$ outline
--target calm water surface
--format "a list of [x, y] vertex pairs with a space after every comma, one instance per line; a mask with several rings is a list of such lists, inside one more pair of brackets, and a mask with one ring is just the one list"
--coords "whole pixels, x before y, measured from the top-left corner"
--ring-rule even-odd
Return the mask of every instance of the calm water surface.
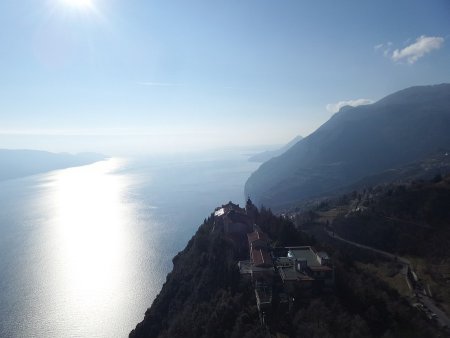
[[145, 311], [159, 291], [172, 266], [171, 259], [182, 248], [214, 207], [229, 200], [243, 203], [243, 183], [258, 164], [247, 162], [245, 154], [223, 153], [219, 154], [205, 154], [196, 157], [150, 158], [131, 160], [114, 158], [87, 166], [55, 171], [39, 175], [0, 182], [0, 337], [125, 337], [143, 317]]

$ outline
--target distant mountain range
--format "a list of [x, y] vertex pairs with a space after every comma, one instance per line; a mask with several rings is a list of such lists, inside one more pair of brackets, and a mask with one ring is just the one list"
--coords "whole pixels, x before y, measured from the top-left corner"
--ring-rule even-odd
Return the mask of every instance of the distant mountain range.
[[283, 154], [264, 163], [260, 167], [248, 180], [245, 187], [245, 193], [251, 197], [253, 201], [276, 209], [294, 204], [313, 197], [318, 197], [337, 190], [343, 191], [347, 187], [370, 176], [372, 184], [378, 175], [380, 181], [387, 175], [379, 175], [389, 170], [403, 167], [411, 163], [420, 161], [434, 154], [447, 152], [450, 148], [450, 83], [440, 85], [411, 87], [388, 96], [371, 105], [352, 107], [344, 107], [316, 131], [296, 144]]
[[21, 177], [40, 173], [53, 170], [89, 164], [105, 159], [104, 155], [93, 153], [67, 154], [69, 153], [53, 153], [44, 151], [30, 150], [14, 150], [0, 149], [0, 181], [3, 180]]
[[288, 150], [298, 142], [303, 139], [303, 137], [299, 135], [298, 135], [284, 146], [278, 149], [274, 150], [269, 150], [259, 153], [255, 154], [249, 158], [249, 161], [256, 162], [265, 162], [269, 160], [282, 154]]

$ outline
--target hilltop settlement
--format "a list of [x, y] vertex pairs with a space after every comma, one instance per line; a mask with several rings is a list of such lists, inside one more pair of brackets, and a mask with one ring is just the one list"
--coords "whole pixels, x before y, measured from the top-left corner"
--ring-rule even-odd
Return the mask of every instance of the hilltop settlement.
[[207, 218], [187, 245], [173, 260], [174, 266], [161, 291], [145, 314], [144, 320], [130, 333], [130, 337], [234, 337], [385, 337], [435, 337], [447, 334], [439, 326], [430, 324], [429, 320], [407, 302], [403, 296], [388, 284], [366, 269], [361, 267], [361, 262], [374, 261], [374, 257], [366, 251], [344, 246], [338, 248], [317, 242], [314, 238], [299, 230], [289, 218], [275, 215], [266, 208], [257, 209], [249, 199], [243, 208], [231, 202], [220, 206]]
[[276, 308], [282, 308], [286, 311], [291, 308], [296, 296], [305, 295], [322, 291], [326, 289], [331, 290], [334, 283], [334, 270], [327, 252], [317, 252], [310, 246], [282, 247], [270, 247], [270, 238], [257, 224], [253, 223], [253, 219], [250, 215], [254, 212], [254, 206], [249, 198], [245, 209], [231, 202], [215, 209], [213, 232], [218, 231], [223, 233], [238, 247], [238, 251], [248, 252], [247, 259], [238, 262], [239, 270], [243, 278], [249, 276], [254, 289], [257, 307], [260, 315], [261, 324], [265, 325], [265, 318]]

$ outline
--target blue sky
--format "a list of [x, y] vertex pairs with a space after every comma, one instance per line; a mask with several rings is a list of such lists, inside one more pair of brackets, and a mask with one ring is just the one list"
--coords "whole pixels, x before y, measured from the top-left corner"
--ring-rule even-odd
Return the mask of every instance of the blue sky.
[[34, 148], [61, 151], [114, 151], [169, 149], [283, 143], [299, 134], [306, 136], [328, 119], [344, 102], [354, 104], [375, 101], [392, 92], [414, 85], [450, 82], [450, 1], [384, 0], [380, 1], [220, 0], [164, 0], [159, 1], [109, 0], [78, 0], [1, 0], [0, 5], [0, 117], [0, 148]]

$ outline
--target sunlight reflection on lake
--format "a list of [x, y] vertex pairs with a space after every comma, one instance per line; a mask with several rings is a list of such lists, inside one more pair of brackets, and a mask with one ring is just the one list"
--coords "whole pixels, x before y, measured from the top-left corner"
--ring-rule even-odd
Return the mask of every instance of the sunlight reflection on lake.
[[92, 165], [56, 171], [46, 175], [40, 187], [45, 192], [46, 206], [51, 206], [46, 216], [45, 227], [42, 240], [46, 242], [42, 259], [48, 266], [48, 271], [40, 272], [37, 278], [43, 284], [50, 283], [51, 287], [42, 286], [44, 297], [41, 307], [53, 315], [52, 331], [47, 333], [51, 336], [63, 335], [73, 326], [83, 328], [75, 331], [91, 336], [108, 336], [110, 332], [127, 332], [130, 328], [118, 327], [121, 315], [118, 309], [127, 309], [127, 286], [131, 287], [129, 279], [137, 265], [129, 251], [131, 247], [139, 246], [139, 241], [132, 234], [137, 231], [133, 216], [137, 211], [135, 204], [128, 200], [127, 192], [132, 182], [130, 176], [117, 174], [116, 171], [124, 165], [124, 161], [119, 159], [110, 159]]
[[114, 158], [89, 165], [50, 172], [18, 179], [0, 182], [0, 294], [0, 337], [125, 337], [143, 317], [145, 312], [159, 291], [172, 265], [172, 257], [184, 247], [203, 219], [219, 204], [231, 200], [243, 202], [242, 186], [255, 165], [242, 156], [234, 156], [230, 159], [163, 159], [147, 158], [135, 161]]
[[76, 301], [79, 308], [85, 311], [93, 309], [95, 304], [108, 303], [108, 299], [118, 288], [127, 270], [124, 258], [124, 250], [127, 233], [125, 228], [127, 224], [127, 206], [123, 200], [123, 191], [127, 184], [126, 177], [112, 174], [119, 164], [117, 160], [109, 160], [73, 170], [65, 170], [55, 173], [52, 184], [54, 188], [53, 194], [55, 209], [55, 237], [58, 247], [60, 268], [58, 272], [64, 281], [61, 285], [65, 286], [67, 294]]

